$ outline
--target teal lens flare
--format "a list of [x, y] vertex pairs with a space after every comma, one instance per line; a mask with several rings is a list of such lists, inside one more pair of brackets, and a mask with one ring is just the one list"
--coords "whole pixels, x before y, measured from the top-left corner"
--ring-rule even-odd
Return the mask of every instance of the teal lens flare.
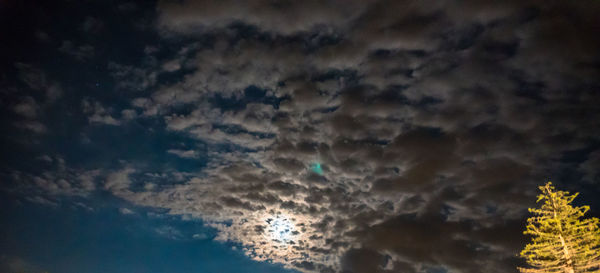
[[311, 170], [315, 173], [320, 174], [318, 175], [323, 175], [323, 170], [320, 163], [314, 163], [312, 164], [311, 165]]

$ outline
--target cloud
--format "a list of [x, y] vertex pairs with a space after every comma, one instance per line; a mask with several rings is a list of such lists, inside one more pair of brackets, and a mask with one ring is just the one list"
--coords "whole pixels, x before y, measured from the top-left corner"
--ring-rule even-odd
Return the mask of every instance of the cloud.
[[105, 27], [105, 24], [99, 19], [93, 17], [87, 16], [89, 17], [86, 17], [81, 28], [84, 32], [88, 33], [92, 33], [100, 31]]
[[[574, 131], [578, 128], [599, 128], [594, 120], [582, 117], [599, 114], [584, 101], [594, 96], [584, 86], [599, 73], [582, 64], [598, 57], [591, 49], [599, 43], [582, 22], [579, 35], [572, 31], [544, 36], [546, 29], [569, 29], [568, 18], [549, 15], [562, 8], [584, 13], [576, 4], [532, 5], [537, 15], [530, 15], [529, 4], [512, 2], [497, 6], [474, 1], [461, 10], [449, 3], [427, 1], [411, 3], [382, 1], [350, 3], [351, 13], [319, 6], [320, 21], [307, 14], [293, 25], [279, 22], [283, 10], [292, 16], [304, 12], [293, 5], [273, 6], [258, 1], [233, 7], [194, 1], [178, 4], [160, 3], [160, 30], [191, 34], [228, 28], [235, 37], [235, 24], [247, 24], [270, 37], [263, 40], [249, 38], [233, 42], [224, 39], [195, 53], [199, 69], [176, 84], [191, 93], [210, 94], [214, 89], [238, 97], [239, 91], [253, 84], [282, 99], [280, 106], [250, 120], [244, 115], [262, 112], [254, 104], [251, 111], [213, 116], [193, 114], [181, 120], [170, 119], [171, 128], [190, 131], [202, 139], [228, 140], [244, 147], [264, 147], [258, 152], [230, 163], [236, 174], [230, 176], [227, 168], [211, 170], [201, 185], [192, 184], [173, 190], [184, 196], [192, 192], [208, 192], [202, 196], [225, 195], [221, 199], [199, 198], [200, 207], [183, 204], [168, 206], [175, 214], [180, 207], [194, 208], [206, 219], [214, 210], [217, 218], [232, 218], [232, 226], [213, 225], [222, 232], [217, 238], [245, 243], [249, 255], [257, 259], [272, 259], [304, 271], [391, 272], [420, 272], [436, 266], [455, 272], [503, 272], [510, 269], [519, 244], [498, 240], [499, 235], [518, 229], [502, 222], [519, 220], [535, 194], [532, 190], [558, 165], [560, 152], [583, 148], [593, 129]], [[264, 239], [267, 224], [260, 217], [279, 213], [292, 215], [303, 237], [278, 258], [281, 246]], [[240, 140], [240, 135], [221, 133], [209, 123], [237, 124], [250, 131], [273, 133], [272, 143], [261, 138]], [[321, 35], [331, 40], [330, 44], [318, 42], [309, 49], [287, 41], [296, 39], [308, 44]], [[545, 47], [554, 37], [576, 35], [564, 38], [574, 44]], [[324, 168], [323, 177], [308, 172], [308, 165], [319, 161]], [[579, 169], [588, 174], [593, 161], [594, 156]], [[582, 118], [570, 111], [575, 99]], [[242, 163], [248, 159], [259, 163], [255, 168]], [[572, 47], [581, 49], [580, 54], [566, 54]], [[557, 141], [558, 136], [569, 136], [567, 141]], [[581, 70], [580, 76], [571, 74], [572, 69]], [[200, 104], [203, 114], [211, 108]], [[306, 254], [310, 259], [294, 259]]]
[[205, 1], [188, 1], [181, 3], [169, 1], [160, 1], [158, 7], [160, 13], [160, 27], [165, 28], [164, 31], [193, 32], [195, 27], [204, 30], [209, 30], [213, 28], [224, 27], [240, 21], [251, 25], [255, 25], [259, 28], [284, 34], [291, 34], [296, 32], [307, 31], [319, 26], [332, 27], [344, 27], [345, 23], [349, 23], [361, 13], [367, 4], [362, 1], [325, 2], [317, 1], [306, 1], [302, 4], [293, 3], [275, 4], [264, 1], [258, 1], [239, 3], [232, 1], [217, 2]]
[[18, 76], [19, 80], [23, 83], [29, 88], [36, 91], [44, 91], [48, 102], [51, 103], [53, 102], [62, 96], [63, 92], [61, 85], [57, 82], [53, 80], [48, 77], [46, 72], [39, 68], [31, 64], [23, 63], [15, 63], [14, 65], [18, 72]]
[[168, 72], [173, 72], [177, 71], [182, 68], [181, 67], [180, 61], [176, 59], [163, 63], [165, 64], [162, 65], [162, 69]]
[[131, 109], [126, 109], [121, 111], [121, 117], [125, 120], [131, 120], [137, 117], [138, 115], [136, 111]]
[[121, 121], [114, 118], [110, 113], [111, 109], [107, 109], [100, 104], [99, 102], [86, 99], [82, 100], [82, 109], [84, 113], [88, 115], [88, 121], [91, 123], [97, 123], [116, 126], [121, 124]]
[[192, 238], [196, 240], [205, 240], [209, 238], [209, 236], [207, 234], [203, 233], [199, 233], [197, 234], [193, 234]]
[[75, 202], [73, 207], [76, 208], [85, 210], [89, 212], [95, 211], [93, 210], [95, 209], [81, 202]]
[[119, 208], [119, 212], [124, 215], [129, 215], [134, 214], [134, 211], [131, 210], [127, 208]]
[[40, 160], [50, 163], [54, 162], [53, 161], [53, 159], [48, 155], [42, 155], [40, 157], [39, 155], [36, 159]]
[[[503, 272], [509, 269], [518, 244], [500, 241], [497, 236], [516, 228], [502, 223], [520, 220], [535, 194], [534, 189], [560, 161], [559, 153], [584, 147], [588, 135], [598, 126], [593, 119], [575, 117], [599, 114], [584, 98], [598, 97], [580, 89], [599, 72], [580, 64], [598, 55], [589, 49], [598, 44], [590, 28], [581, 24], [581, 33], [565, 38], [583, 51], [570, 59], [565, 48], [544, 47], [554, 39], [544, 35], [547, 29], [569, 29], [566, 17], [551, 17], [560, 8], [586, 13], [575, 4], [555, 4], [542, 7], [528, 3], [508, 2], [500, 6], [473, 1], [464, 10], [443, 2], [414, 2], [367, 1], [343, 4], [341, 9], [330, 9], [325, 2], [278, 6], [257, 1], [236, 5], [198, 1], [175, 3], [164, 1], [159, 4], [159, 29], [164, 36], [191, 35], [227, 30], [212, 46], [197, 49], [193, 60], [186, 63], [198, 67], [173, 86], [166, 86], [152, 96], [159, 106], [184, 104], [198, 107], [186, 115], [164, 113], [168, 129], [186, 132], [204, 141], [229, 142], [254, 151], [205, 171], [201, 180], [154, 193], [153, 198], [130, 197], [141, 204], [169, 208], [172, 213], [196, 213], [220, 231], [217, 239], [243, 243], [248, 254], [257, 260], [270, 259], [304, 271], [385, 272], [422, 272], [435, 266], [454, 272]], [[241, 110], [227, 111], [203, 102], [215, 93], [244, 101], [244, 90], [251, 85], [262, 89], [280, 100], [276, 107], [247, 102]], [[299, 233], [293, 245], [281, 245], [270, 239], [265, 218], [286, 215], [294, 220]], [[256, 36], [235, 40], [238, 25], [248, 25]], [[191, 197], [193, 193], [201, 196], [165, 204], [163, 195]], [[316, 161], [324, 167], [322, 176], [311, 172], [308, 167]], [[223, 125], [238, 125], [244, 130], [235, 132], [223, 130]], [[577, 66], [585, 76], [572, 75], [568, 68]], [[577, 101], [578, 115], [571, 112], [573, 100]], [[220, 219], [232, 219], [232, 225], [219, 224]], [[266, 137], [250, 137], [257, 132], [270, 134]], [[289, 18], [296, 16], [301, 20], [283, 20], [283, 13]], [[312, 13], [304, 13], [313, 4]]]
[[[207, 153], [172, 148], [165, 152], [184, 158], [206, 158], [206, 166], [185, 174], [169, 163], [153, 164], [151, 157], [138, 159], [140, 167], [104, 170], [85, 179], [63, 175], [16, 175], [54, 198], [62, 193], [86, 193], [94, 188], [71, 182], [104, 180], [103, 188], [133, 205], [160, 208], [170, 214], [197, 217], [218, 232], [214, 240], [240, 243], [242, 251], [255, 260], [276, 262], [306, 272], [429, 272], [433, 270], [468, 273], [515, 271], [523, 218], [535, 200], [535, 186], [574, 167], [591, 185], [597, 180], [599, 120], [597, 70], [599, 41], [596, 34], [598, 4], [573, 2], [539, 4], [527, 1], [507, 1], [500, 5], [474, 0], [460, 7], [448, 1], [306, 1], [301, 4], [266, 1], [224, 2], [196, 1], [159, 1], [157, 30], [165, 41], [186, 43], [172, 52], [156, 47], [147, 47], [148, 58], [138, 66], [112, 63], [108, 66], [119, 88], [135, 91], [126, 109], [112, 109], [91, 98], [81, 104], [89, 122], [126, 127], [125, 120], [136, 120], [177, 141], [166, 147], [188, 147], [187, 142], [206, 146]], [[35, 90], [47, 83], [46, 76], [31, 66], [20, 64], [20, 79]], [[157, 227], [156, 233], [175, 240], [184, 238], [180, 231], [169, 226]], [[34, 116], [32, 107], [21, 106], [20, 116]], [[589, 151], [585, 159], [569, 161], [570, 155]], [[188, 42], [201, 36], [206, 43]], [[315, 164], [322, 166], [318, 173], [310, 169]], [[156, 165], [167, 166], [160, 170], [151, 169]]]
[[168, 149], [167, 152], [178, 156], [184, 158], [197, 158], [198, 156], [197, 152], [193, 150], [184, 150], [172, 149]]
[[596, 150], [588, 154], [587, 160], [581, 163], [578, 168], [581, 172], [585, 174], [584, 180], [590, 183], [597, 183], [600, 179], [600, 172], [597, 167], [600, 166], [600, 150]]
[[20, 116], [21, 120], [14, 123], [16, 127], [30, 131], [37, 134], [43, 134], [47, 132], [47, 128], [39, 119], [42, 112], [42, 108], [33, 97], [29, 96], [26, 96], [19, 98], [19, 102], [11, 107], [13, 112]]
[[13, 110], [14, 112], [27, 118], [33, 118], [37, 117], [37, 112], [39, 107], [36, 102], [32, 97], [28, 96], [23, 98], [23, 101], [13, 106]]
[[183, 233], [179, 230], [171, 226], [161, 226], [159, 227], [154, 229], [155, 233], [163, 237], [165, 237], [172, 240], [180, 240], [184, 238], [184, 237]]
[[124, 90], [139, 91], [147, 89], [154, 86], [156, 84], [158, 73], [151, 68], [140, 68], [128, 65], [111, 62], [107, 66], [113, 77], [117, 82], [117, 87]]
[[37, 174], [14, 171], [10, 174], [10, 178], [16, 183], [8, 185], [8, 189], [11, 191], [25, 194], [27, 200], [36, 203], [45, 205], [56, 206], [61, 197], [86, 197], [96, 189], [96, 180], [101, 174], [99, 170], [85, 170], [69, 167], [60, 156], [52, 158], [47, 155], [38, 157], [46, 163]]
[[48, 83], [47, 77], [45, 73], [40, 69], [32, 65], [24, 63], [15, 63], [15, 67], [16, 67], [19, 73], [19, 79], [24, 83], [30, 88], [34, 90], [42, 90]]
[[35, 121], [23, 121], [15, 124], [16, 127], [31, 131], [37, 134], [42, 134], [46, 132], [47, 131], [47, 127], [43, 124], [41, 122]]
[[126, 168], [109, 173], [106, 178], [104, 185], [104, 189], [114, 192], [118, 192], [125, 191], [130, 187], [131, 181], [129, 175], [135, 172], [135, 169], [128, 167], [124, 167]]
[[30, 202], [41, 205], [52, 207], [58, 207], [59, 204], [56, 202], [48, 199], [41, 196], [29, 196], [24, 199]]
[[41, 271], [39, 267], [24, 259], [20, 257], [14, 256], [0, 255], [0, 270], [7, 273], [30, 272], [37, 272]]
[[93, 57], [95, 53], [95, 48], [91, 45], [87, 44], [76, 46], [73, 42], [68, 40], [64, 40], [61, 45], [58, 49], [58, 51], [62, 52], [62, 53], [73, 57], [81, 61], [84, 60], [89, 59]]

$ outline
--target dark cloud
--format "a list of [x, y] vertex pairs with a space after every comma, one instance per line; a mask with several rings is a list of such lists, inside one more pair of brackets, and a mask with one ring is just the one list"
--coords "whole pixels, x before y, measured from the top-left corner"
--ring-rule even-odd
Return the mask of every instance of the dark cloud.
[[89, 59], [89, 58], [93, 57], [94, 53], [95, 50], [93, 46], [89, 45], [74, 45], [72, 41], [63, 41], [61, 45], [58, 50], [63, 53], [67, 55], [69, 55], [79, 60]]
[[38, 109], [39, 107], [36, 102], [32, 97], [27, 96], [22, 99], [22, 101], [17, 104], [13, 106], [13, 111], [18, 114], [28, 118], [35, 118], [37, 115]]
[[88, 99], [84, 99], [82, 102], [82, 109], [83, 113], [89, 115], [88, 120], [91, 123], [97, 123], [117, 126], [121, 124], [120, 120], [114, 118], [111, 114], [112, 109], [108, 109], [103, 106], [97, 101], [92, 101]]
[[241, 2], [231, 1], [222, 2], [200, 1], [190, 1], [182, 3], [171, 1], [160, 1], [158, 7], [161, 11], [160, 20], [160, 26], [165, 28], [165, 31], [174, 31], [186, 33], [197, 31], [196, 29], [207, 30], [220, 27], [225, 27], [232, 23], [241, 22], [256, 26], [267, 31], [285, 34], [291, 34], [295, 32], [308, 31], [316, 27], [344, 27], [353, 19], [358, 16], [368, 3], [361, 3], [364, 1], [333, 1], [329, 2], [309, 1], [301, 4], [292, 2], [273, 3], [268, 1]]
[[343, 270], [342, 272], [353, 272], [357, 273], [378, 272], [384, 272], [383, 269], [386, 264], [385, 256], [375, 251], [368, 249], [352, 249], [347, 251], [341, 261]]
[[24, 272], [39, 271], [40, 267], [35, 265], [28, 261], [20, 257], [3, 255], [0, 258], [0, 269], [4, 272], [11, 273]]

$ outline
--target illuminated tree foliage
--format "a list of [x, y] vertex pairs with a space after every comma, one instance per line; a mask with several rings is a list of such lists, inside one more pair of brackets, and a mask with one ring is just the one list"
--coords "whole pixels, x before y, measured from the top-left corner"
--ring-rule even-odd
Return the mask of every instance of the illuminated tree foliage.
[[590, 206], [575, 207], [570, 205], [579, 193], [571, 194], [565, 191], [557, 191], [549, 181], [546, 185], [538, 187], [543, 192], [538, 197], [537, 202], [543, 201], [541, 208], [530, 208], [529, 211], [534, 215], [527, 220], [528, 224], [524, 233], [532, 236], [532, 241], [521, 251], [520, 256], [525, 258], [531, 268], [517, 268], [524, 273], [560, 272], [569, 273], [592, 272], [600, 272], [600, 239], [599, 220], [595, 218], [581, 219], [588, 210]]

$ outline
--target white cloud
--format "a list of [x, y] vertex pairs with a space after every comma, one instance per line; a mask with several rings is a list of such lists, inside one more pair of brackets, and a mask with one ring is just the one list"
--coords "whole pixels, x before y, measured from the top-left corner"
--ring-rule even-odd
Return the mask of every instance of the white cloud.
[[123, 168], [123, 169], [109, 173], [106, 178], [104, 185], [104, 189], [108, 190], [112, 192], [119, 192], [127, 190], [130, 186], [131, 182], [129, 175], [135, 172], [135, 169], [128, 167]]
[[184, 238], [183, 233], [179, 230], [174, 227], [170, 226], [161, 226], [153, 230], [159, 235], [167, 238], [173, 240], [180, 240]]
[[127, 208], [119, 208], [119, 212], [124, 215], [129, 215], [134, 214], [134, 211], [131, 210]]
[[197, 234], [193, 234], [192, 238], [196, 240], [204, 240], [209, 238], [209, 236], [207, 234], [203, 233], [199, 233]]
[[167, 152], [178, 156], [184, 158], [197, 158], [198, 156], [197, 152], [194, 150], [186, 150], [172, 149], [168, 149]]

